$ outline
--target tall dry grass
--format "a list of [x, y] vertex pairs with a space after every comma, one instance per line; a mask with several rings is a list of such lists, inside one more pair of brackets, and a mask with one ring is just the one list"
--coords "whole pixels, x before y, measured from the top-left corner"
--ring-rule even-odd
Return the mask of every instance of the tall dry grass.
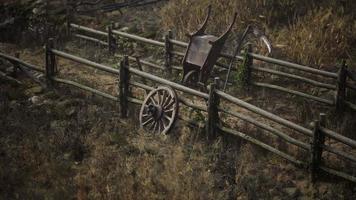
[[[213, 7], [213, 15], [208, 27], [208, 31], [215, 34], [222, 32], [230, 22], [234, 12], [237, 11], [238, 15], [238, 21], [234, 27], [230, 40], [236, 40], [235, 37], [242, 33], [247, 24], [254, 24], [264, 31], [272, 41], [275, 48], [273, 57], [278, 57], [305, 64], [326, 66], [335, 64], [339, 59], [344, 58], [351, 60], [355, 57], [356, 53], [355, 48], [355, 15], [353, 10], [356, 6], [355, 2], [351, 0], [340, 1], [330, 0], [323, 1], [305, 0], [296, 1], [292, 0], [283, 1], [275, 0], [268, 1], [264, 0], [251, 1], [245, 0], [227, 0], [223, 2], [218, 0], [213, 0], [209, 1], [203, 0], [190, 1], [184, 0], [171, 0], [161, 11], [163, 29], [173, 29], [179, 39], [187, 39], [183, 36], [188, 32], [194, 31], [203, 20], [206, 14], [206, 8], [210, 3]], [[234, 46], [234, 43], [229, 42], [230, 46]]]
[[275, 32], [275, 36], [274, 40], [286, 46], [281, 50], [281, 53], [297, 62], [310, 64], [322, 68], [326, 66], [336, 64], [337, 61], [341, 59], [347, 59], [352, 60], [355, 49], [353, 46], [356, 40], [356, 21], [352, 16], [348, 15], [345, 16], [337, 14], [334, 9], [330, 8], [320, 9], [310, 11], [304, 16], [297, 19], [295, 23]]

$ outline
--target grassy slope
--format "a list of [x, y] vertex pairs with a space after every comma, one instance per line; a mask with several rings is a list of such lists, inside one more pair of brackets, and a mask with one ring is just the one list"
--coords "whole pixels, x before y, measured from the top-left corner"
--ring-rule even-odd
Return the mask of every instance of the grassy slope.
[[[285, 199], [300, 198], [309, 199], [314, 196], [324, 199], [353, 199], [352, 194], [356, 190], [342, 181], [336, 184], [323, 182], [311, 187], [305, 172], [253, 146], [229, 137], [222, 137], [211, 143], [205, 141], [199, 130], [189, 128], [183, 123], [179, 123], [172, 135], [165, 138], [147, 135], [138, 131], [130, 120], [124, 121], [118, 118], [115, 105], [105, 105], [108, 101], [61, 87], [60, 93], [43, 93], [25, 92], [27, 88], [9, 88], [7, 83], [2, 83], [1, 88], [2, 105], [1, 110], [1, 153], [0, 172], [1, 198], [8, 199], [19, 198], [50, 198], [54, 199], [73, 198], [84, 199], [88, 198], [95, 199], [171, 199]], [[25, 59], [37, 63], [44, 61], [42, 53], [24, 51]], [[38, 105], [30, 103], [27, 99], [35, 95], [41, 98]], [[65, 68], [63, 72], [69, 76], [76, 73]], [[81, 71], [81, 75], [92, 80], [87, 73]], [[68, 63], [63, 63], [62, 67], [74, 65]], [[15, 96], [12, 91], [21, 91]], [[13, 50], [5, 47], [8, 52]], [[109, 81], [103, 77], [105, 83]]]

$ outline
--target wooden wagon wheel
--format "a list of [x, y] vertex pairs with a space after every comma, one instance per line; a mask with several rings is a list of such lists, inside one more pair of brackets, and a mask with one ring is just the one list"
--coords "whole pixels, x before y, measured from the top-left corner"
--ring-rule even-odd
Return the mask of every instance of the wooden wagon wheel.
[[145, 130], [152, 133], [165, 134], [168, 132], [175, 122], [178, 111], [178, 100], [177, 96], [175, 92], [172, 88], [164, 86], [159, 86], [148, 94], [142, 105], [139, 118], [140, 122], [140, 126]]

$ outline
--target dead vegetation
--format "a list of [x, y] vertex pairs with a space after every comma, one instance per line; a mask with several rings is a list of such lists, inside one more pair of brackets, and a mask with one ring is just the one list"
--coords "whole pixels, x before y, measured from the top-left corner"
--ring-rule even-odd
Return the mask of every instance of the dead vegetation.
[[308, 65], [317, 66], [321, 68], [334, 65], [342, 59], [348, 59], [350, 65], [354, 65], [352, 61], [355, 59], [355, 15], [353, 11], [356, 6], [352, 0], [338, 1], [331, 0], [325, 1], [276, 1], [266, 1], [230, 0], [222, 2], [217, 0], [211, 1], [200, 0], [196, 1], [172, 0], [161, 10], [162, 24], [166, 29], [170, 28], [174, 30], [180, 39], [187, 39], [183, 36], [189, 32], [194, 31], [204, 18], [206, 8], [210, 3], [214, 7], [210, 25], [207, 29], [214, 33], [223, 31], [228, 24], [232, 17], [234, 12], [238, 12], [238, 23], [236, 23], [234, 30], [235, 36], [242, 33], [245, 27], [249, 24], [253, 24], [263, 29], [270, 38], [274, 47], [274, 57], [284, 58], [296, 62]]

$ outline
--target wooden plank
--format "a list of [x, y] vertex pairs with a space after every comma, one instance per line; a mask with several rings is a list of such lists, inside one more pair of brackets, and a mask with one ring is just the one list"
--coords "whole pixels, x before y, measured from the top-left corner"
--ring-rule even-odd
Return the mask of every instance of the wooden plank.
[[119, 75], [119, 70], [100, 64], [96, 63], [86, 59], [63, 52], [58, 50], [52, 49], [50, 50], [56, 55], [60, 57], [65, 58], [69, 60], [83, 64], [94, 68], [97, 69], [110, 73], [114, 74]]
[[276, 115], [266, 111], [262, 109], [250, 104], [230, 95], [219, 90], [216, 90], [217, 94], [222, 98], [227, 100], [237, 105], [242, 107], [255, 113], [263, 116], [275, 122], [283, 125], [299, 132], [304, 134], [308, 136], [312, 136], [312, 130], [308, 129], [289, 121], [282, 118]]
[[339, 134], [333, 131], [323, 127], [320, 127], [320, 128], [325, 134], [327, 136], [345, 144], [348, 145], [353, 148], [356, 148], [356, 141]]
[[170, 39], [170, 42], [175, 45], [186, 48], [187, 46], [188, 48], [188, 43], [187, 43], [173, 39]]
[[70, 26], [72, 28], [83, 31], [99, 35], [107, 37], [108, 33], [101, 31], [96, 30], [94, 29], [79, 25], [71, 23]]
[[262, 123], [257, 121], [252, 118], [247, 116], [246, 114], [242, 114], [229, 110], [219, 107], [219, 111], [223, 112], [238, 118], [254, 125], [265, 130], [270, 132], [276, 136], [286, 141], [299, 147], [300, 147], [305, 150], [309, 150], [310, 149], [310, 145], [306, 143], [300, 141], [289, 136], [290, 135], [285, 134], [278, 130], [274, 128]]
[[320, 87], [334, 90], [336, 89], [336, 85], [333, 85], [320, 82], [307, 78], [292, 74], [278, 71], [266, 68], [259, 67], [253, 66], [252, 65], [251, 69], [268, 73], [285, 77], [290, 78], [297, 80], [314, 85]]
[[149, 39], [139, 36], [123, 32], [115, 30], [113, 30], [113, 33], [119, 36], [131, 39], [137, 41], [153, 45], [161, 47], [165, 47], [165, 43], [164, 42], [160, 42], [155, 40]]
[[356, 162], [356, 157], [353, 156], [343, 151], [341, 151], [332, 147], [331, 147], [327, 145], [323, 145], [323, 148], [324, 150], [339, 156], [344, 158], [350, 161], [355, 162]]
[[334, 103], [332, 100], [329, 100], [318, 97], [301, 92], [289, 89], [288, 89], [284, 87], [279, 86], [266, 83], [264, 83], [254, 82], [250, 84], [257, 86], [262, 87], [273, 89], [288, 93], [299, 96], [323, 103], [331, 106], [335, 104]]
[[242, 138], [250, 142], [267, 150], [287, 160], [288, 160], [301, 167], [305, 165], [305, 163], [296, 159], [293, 157], [279, 150], [260, 141], [245, 134], [235, 130], [229, 129], [229, 128], [218, 125], [218, 126], [222, 131]]
[[68, 80], [55, 77], [53, 77], [52, 80], [56, 81], [56, 82], [68, 85], [73, 86], [80, 89], [91, 92], [91, 93], [96, 94], [98, 95], [114, 101], [118, 101], [118, 98], [106, 93], [100, 91], [95, 89], [81, 84], [73, 81]]
[[21, 60], [15, 57], [8, 55], [4, 53], [0, 52], [0, 57], [9, 61], [10, 62], [15, 62], [31, 70], [43, 73], [45, 73], [45, 70], [43, 69], [38, 68], [38, 67]]
[[288, 67], [290, 68], [299, 70], [327, 77], [336, 79], [338, 77], [336, 73], [320, 70], [310, 67], [297, 64], [286, 61], [281, 60], [256, 54], [252, 53], [249, 53], [249, 55], [253, 57], [255, 59], [263, 61], [269, 63], [275, 64], [281, 66]]
[[104, 46], [108, 46], [108, 43], [104, 41], [91, 37], [80, 34], [75, 34], [72, 36], [82, 39], [96, 43], [98, 43]]
[[137, 99], [133, 97], [127, 97], [127, 101], [131, 103], [137, 104], [138, 105], [142, 105], [143, 103], [143, 101], [139, 99]]
[[343, 172], [336, 170], [330, 168], [325, 166], [322, 166], [319, 168], [326, 172], [333, 175], [343, 178], [352, 182], [355, 182], [356, 184], [356, 177], [354, 176], [352, 176]]

